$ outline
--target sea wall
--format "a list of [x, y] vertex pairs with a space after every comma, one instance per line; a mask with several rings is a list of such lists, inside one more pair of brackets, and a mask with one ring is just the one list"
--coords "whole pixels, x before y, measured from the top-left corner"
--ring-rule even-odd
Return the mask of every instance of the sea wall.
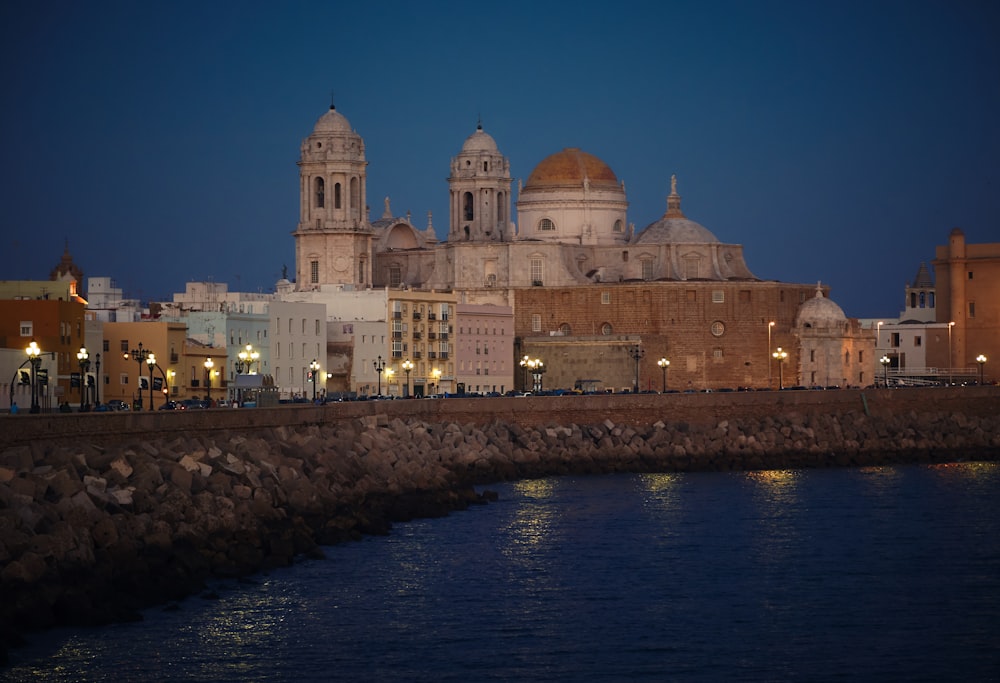
[[263, 410], [219, 410], [178, 413], [6, 416], [0, 423], [0, 652], [26, 629], [136, 618], [138, 609], [194, 593], [211, 577], [241, 576], [319, 552], [320, 546], [388, 531], [392, 521], [443, 514], [489, 498], [472, 488], [478, 484], [555, 474], [795, 468], [1000, 459], [1000, 390], [979, 386], [972, 391], [796, 392], [750, 395], [642, 395], [618, 397], [540, 397], [494, 400], [384, 401], [326, 406], [293, 406]]

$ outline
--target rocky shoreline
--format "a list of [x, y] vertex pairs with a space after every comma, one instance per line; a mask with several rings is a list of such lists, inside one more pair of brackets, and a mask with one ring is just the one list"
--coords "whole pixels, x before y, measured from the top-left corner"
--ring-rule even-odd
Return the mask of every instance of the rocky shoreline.
[[860, 411], [835, 414], [790, 414], [764, 418], [740, 417], [704, 424], [662, 420], [644, 427], [612, 422], [526, 426], [499, 419], [486, 424], [435, 422], [377, 414], [326, 423], [154, 435], [150, 438], [54, 440], [9, 445], [0, 450], [0, 664], [26, 631], [65, 625], [91, 625], [138, 618], [141, 609], [197, 593], [209, 578], [243, 576], [322, 553], [321, 546], [388, 532], [393, 522], [445, 514], [492, 498], [476, 489], [489, 483], [553, 475], [625, 472], [677, 472], [863, 466], [972, 460], [1000, 461], [1000, 418], [941, 411], [872, 417]]

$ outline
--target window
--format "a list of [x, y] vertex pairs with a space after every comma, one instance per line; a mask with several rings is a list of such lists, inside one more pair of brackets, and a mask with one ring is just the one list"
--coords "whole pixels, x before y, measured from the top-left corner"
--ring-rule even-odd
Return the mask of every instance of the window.
[[33, 336], [33, 321], [20, 321], [20, 335], [23, 337], [29, 337]]
[[973, 280], [973, 271], [968, 271], [968, 278], [969, 280]]
[[127, 339], [125, 339], [120, 341], [120, 348], [122, 352], [126, 354], [129, 353], [129, 343]]
[[607, 336], [613, 334], [613, 329], [610, 323], [605, 322], [601, 327], [601, 334]]
[[858, 355], [858, 360], [859, 364], [864, 362], [864, 352], [863, 350], [859, 350]]
[[541, 258], [532, 258], [530, 262], [530, 268], [532, 284], [536, 286], [541, 286], [543, 281], [543, 264]]
[[914, 337], [914, 346], [918, 347], [922, 346], [922, 336], [918, 335]]
[[810, 352], [810, 356], [809, 358], [810, 362], [815, 362], [815, 349], [811, 349]]
[[684, 273], [684, 279], [695, 279], [700, 277], [700, 258], [696, 257], [687, 257], [683, 259]]
[[969, 302], [968, 307], [969, 312], [968, 315], [969, 318], [975, 318], [975, 302]]
[[531, 328], [533, 332], [540, 332], [542, 328], [541, 315], [539, 314], [532, 314], [531, 319]]
[[723, 349], [719, 348], [715, 348], [714, 350], [713, 348], [713, 358], [718, 359], [722, 359], [723, 357]]
[[389, 283], [391, 287], [399, 287], [401, 283], [401, 270], [400, 266], [396, 265], [389, 266]]
[[473, 196], [469, 191], [463, 194], [463, 212], [464, 220], [470, 221], [474, 219]]
[[711, 299], [713, 303], [725, 303], [725, 294], [724, 290], [713, 290]]
[[711, 334], [716, 337], [720, 337], [724, 334], [725, 330], [725, 325], [720, 321], [716, 321], [711, 324]]
[[653, 263], [652, 259], [644, 259], [641, 261], [642, 277], [643, 280], [649, 280], [653, 278]]
[[320, 320], [316, 318], [315, 323], [315, 335], [318, 336], [320, 335]]
[[323, 178], [316, 178], [314, 182], [315, 202], [315, 208], [323, 208], [325, 201], [325, 182]]
[[686, 290], [686, 299], [688, 303], [695, 303], [697, 300], [697, 294], [695, 290]]
[[610, 292], [604, 290], [601, 294], [601, 303], [605, 305], [609, 305], [611, 303], [611, 299]]
[[541, 231], [551, 231], [555, 230], [555, 226], [553, 221], [547, 218], [543, 218], [539, 223], [537, 228]]
[[120, 373], [120, 384], [123, 385], [128, 385], [128, 374], [126, 373]]
[[310, 282], [316, 285], [319, 281], [319, 261], [310, 261]]
[[342, 187], [340, 183], [334, 183], [334, 208], [338, 209], [342, 208], [342, 201], [341, 197], [342, 193]]
[[616, 233], [621, 233], [624, 231], [623, 222], [620, 220], [616, 220], [613, 227], [613, 231]]
[[890, 346], [897, 349], [900, 345], [900, 333], [891, 333], [890, 340]]

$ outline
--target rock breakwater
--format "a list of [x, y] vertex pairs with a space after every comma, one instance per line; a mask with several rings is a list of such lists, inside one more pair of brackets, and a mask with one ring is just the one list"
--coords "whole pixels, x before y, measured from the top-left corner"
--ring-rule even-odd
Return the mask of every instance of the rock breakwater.
[[136, 618], [140, 609], [197, 592], [210, 577], [235, 577], [290, 563], [297, 557], [321, 552], [320, 546], [388, 531], [392, 522], [420, 516], [437, 516], [490, 498], [474, 488], [491, 482], [562, 474], [775, 469], [1000, 459], [1000, 418], [928, 412], [872, 417], [858, 411], [839, 414], [792, 414], [772, 417], [738, 417], [701, 424], [663, 420], [644, 426], [611, 422], [525, 426], [498, 419], [486, 424], [435, 422], [377, 414], [333, 422], [108, 439], [35, 441], [7, 446], [0, 453], [0, 658], [24, 630]]

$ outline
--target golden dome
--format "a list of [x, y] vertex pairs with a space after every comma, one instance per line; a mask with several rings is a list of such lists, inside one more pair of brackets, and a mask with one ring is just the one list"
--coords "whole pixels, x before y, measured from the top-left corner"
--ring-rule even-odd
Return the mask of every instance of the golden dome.
[[547, 187], [583, 187], [585, 178], [591, 187], [598, 187], [604, 189], [620, 189], [620, 183], [611, 168], [598, 158], [577, 148], [567, 148], [548, 157], [538, 164], [527, 180], [523, 190], [541, 189]]

